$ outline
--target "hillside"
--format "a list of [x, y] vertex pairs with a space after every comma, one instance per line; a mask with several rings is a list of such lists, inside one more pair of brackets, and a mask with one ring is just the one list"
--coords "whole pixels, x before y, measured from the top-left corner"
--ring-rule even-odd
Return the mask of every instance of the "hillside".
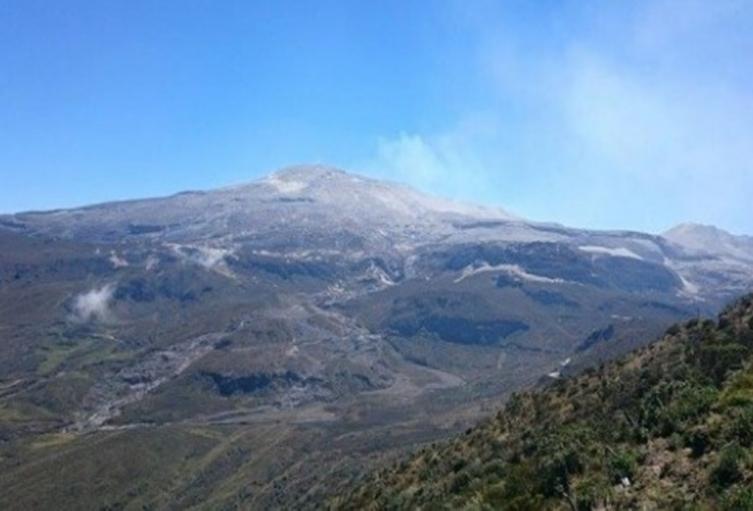
[[662, 339], [626, 357], [575, 377], [556, 381], [543, 390], [513, 395], [503, 411], [456, 439], [422, 448], [408, 459], [359, 481], [353, 490], [333, 502], [334, 509], [578, 509], [698, 509], [753, 510], [753, 296], [748, 296], [725, 310], [717, 322], [696, 320], [670, 328]]
[[639, 232], [587, 230], [529, 221], [501, 210], [459, 203], [429, 195], [394, 182], [380, 181], [319, 165], [285, 168], [259, 180], [225, 188], [52, 211], [0, 215], [0, 509], [214, 509], [239, 505], [254, 509], [317, 507], [332, 489], [415, 445], [450, 438], [489, 414], [509, 393], [532, 386], [551, 373], [569, 374], [629, 352], [661, 334], [668, 325], [696, 316], [717, 314], [728, 300], [753, 287], [753, 249], [744, 237], [690, 225], [665, 237]]

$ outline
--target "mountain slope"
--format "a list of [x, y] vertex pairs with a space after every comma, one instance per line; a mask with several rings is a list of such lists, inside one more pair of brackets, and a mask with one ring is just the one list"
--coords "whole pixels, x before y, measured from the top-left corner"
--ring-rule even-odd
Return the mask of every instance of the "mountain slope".
[[[724, 301], [753, 287], [753, 263], [696, 250], [660, 236], [624, 231], [592, 231], [527, 221], [502, 211], [433, 198], [400, 184], [378, 181], [319, 166], [286, 168], [258, 181], [222, 189], [47, 212], [30, 212], [0, 217], [0, 477], [0, 494], [23, 508], [144, 506], [158, 508], [216, 508], [240, 502], [254, 508], [314, 506], [332, 485], [404, 447], [445, 437], [468, 426], [513, 391], [567, 375], [644, 345], [674, 322], [703, 314], [716, 314]], [[166, 438], [185, 438], [186, 449], [152, 459], [150, 452]], [[136, 475], [111, 462], [114, 458], [133, 468], [146, 456], [151, 460]], [[109, 483], [95, 492], [86, 483], [93, 472]], [[185, 477], [169, 483], [178, 468]]]
[[455, 440], [423, 448], [411, 458], [380, 471], [358, 483], [355, 490], [337, 499], [332, 506], [338, 509], [640, 509], [681, 509], [693, 503], [700, 509], [753, 510], [753, 306], [753, 296], [748, 296], [723, 312], [717, 323], [696, 320], [670, 329], [661, 340], [625, 358], [539, 391], [513, 396], [503, 411]]
[[[246, 252], [306, 262], [319, 258], [358, 260], [379, 257], [390, 266], [387, 277], [393, 280], [413, 271], [412, 261], [422, 262], [424, 252], [457, 247], [539, 243], [543, 246], [562, 247], [573, 252], [566, 257], [588, 258], [620, 274], [625, 267], [644, 280], [639, 267], [661, 267], [677, 277], [667, 290], [685, 299], [709, 303], [710, 310], [746, 290], [753, 280], [753, 244], [748, 237], [735, 236], [715, 228], [689, 225], [679, 226], [660, 236], [618, 231], [590, 231], [527, 221], [499, 209], [481, 207], [429, 196], [400, 184], [375, 180], [324, 166], [299, 166], [283, 169], [255, 182], [208, 191], [183, 192], [169, 197], [100, 204], [81, 208], [0, 216], [0, 229], [26, 235], [69, 239], [89, 243], [171, 244], [202, 252], [204, 258], [223, 262]], [[471, 265], [495, 265], [481, 254], [458, 271], [473, 269]]]

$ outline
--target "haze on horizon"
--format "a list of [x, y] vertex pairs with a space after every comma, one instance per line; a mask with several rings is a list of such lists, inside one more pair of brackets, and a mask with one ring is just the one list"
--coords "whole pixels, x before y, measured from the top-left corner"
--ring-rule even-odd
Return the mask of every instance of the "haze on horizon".
[[730, 0], [713, 2], [666, 0], [601, 4], [578, 2], [382, 2], [378, 6], [344, 2], [249, 3], [243, 2], [130, 2], [126, 3], [13, 1], [0, 4], [0, 144], [0, 213], [73, 206], [119, 199], [165, 195], [187, 189], [205, 189], [250, 180], [294, 163], [323, 163], [372, 176], [404, 182], [436, 195], [502, 207], [524, 217], [582, 227], [660, 231], [685, 220], [713, 224], [737, 233], [753, 233], [749, 207], [753, 176], [753, 2]]

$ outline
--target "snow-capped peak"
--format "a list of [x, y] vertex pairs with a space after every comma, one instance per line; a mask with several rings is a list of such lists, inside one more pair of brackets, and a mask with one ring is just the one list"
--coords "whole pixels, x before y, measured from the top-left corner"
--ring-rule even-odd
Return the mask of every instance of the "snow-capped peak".
[[272, 192], [287, 196], [303, 197], [322, 202], [328, 202], [342, 206], [352, 202], [356, 208], [372, 208], [372, 212], [383, 211], [400, 217], [423, 218], [433, 215], [448, 215], [497, 220], [518, 220], [518, 218], [499, 208], [492, 208], [469, 204], [425, 194], [403, 184], [380, 180], [346, 172], [337, 168], [320, 165], [300, 165], [281, 169], [257, 182], [271, 188]]
[[745, 260], [753, 260], [753, 238], [748, 236], [741, 236], [735, 235], [714, 226], [692, 223], [684, 223], [676, 226], [662, 234], [664, 238], [688, 251]]

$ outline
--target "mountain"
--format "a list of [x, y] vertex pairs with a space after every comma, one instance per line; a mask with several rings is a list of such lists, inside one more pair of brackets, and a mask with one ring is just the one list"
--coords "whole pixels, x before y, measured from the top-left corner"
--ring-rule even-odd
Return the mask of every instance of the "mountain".
[[702, 254], [712, 258], [723, 259], [730, 261], [750, 261], [753, 253], [753, 237], [733, 235], [714, 226], [688, 223], [676, 226], [666, 232], [661, 236], [691, 253]]
[[667, 233], [663, 236], [624, 231], [592, 231], [524, 220], [507, 212], [431, 197], [400, 184], [374, 180], [323, 166], [300, 166], [281, 170], [251, 183], [208, 191], [191, 191], [163, 198], [108, 203], [73, 209], [0, 215], [0, 486], [0, 508], [216, 508], [238, 503], [254, 508], [313, 507], [340, 481], [414, 444], [439, 439], [470, 425], [515, 390], [564, 377], [647, 344], [672, 322], [718, 312], [725, 302], [748, 291], [753, 283], [753, 257], [748, 257], [747, 238], [718, 233], [730, 243], [705, 247], [698, 236]]
[[[398, 236], [397, 242], [410, 239], [411, 229], [437, 239], [455, 222], [471, 219], [501, 221], [515, 219], [506, 212], [426, 196], [400, 184], [383, 182], [349, 174], [337, 169], [318, 166], [302, 166], [284, 169], [252, 183], [228, 187], [208, 192], [184, 192], [165, 198], [110, 203], [69, 210], [22, 213], [3, 219], [6, 225], [28, 232], [101, 242], [153, 239], [175, 242], [213, 241], [217, 243], [272, 236], [280, 229], [288, 231], [294, 226], [307, 243], [321, 241], [316, 235], [326, 233], [332, 226], [339, 232], [358, 233], [364, 240], [377, 242], [388, 234]], [[370, 233], [366, 231], [377, 226], [388, 231], [383, 233]]]
[[672, 327], [661, 340], [630, 355], [569, 380], [556, 382], [542, 390], [514, 395], [502, 411], [456, 439], [420, 448], [413, 456], [357, 482], [354, 489], [332, 502], [335, 509], [564, 509], [685, 509], [691, 504], [696, 509], [753, 510], [753, 296], [748, 296], [723, 312], [717, 323], [696, 320]]
[[[602, 265], [643, 264], [663, 267], [669, 271], [664, 280], [675, 278], [670, 287], [702, 300], [719, 302], [744, 290], [751, 280], [747, 273], [753, 264], [753, 242], [750, 237], [734, 236], [717, 228], [685, 224], [658, 236], [629, 232], [599, 232], [566, 228], [558, 225], [529, 222], [499, 209], [479, 207], [424, 195], [404, 185], [374, 180], [324, 166], [301, 166], [284, 169], [252, 183], [206, 192], [184, 192], [165, 198], [118, 202], [73, 209], [0, 216], [0, 227], [15, 233], [104, 244], [153, 243], [178, 247], [192, 246], [205, 259], [229, 260], [250, 246], [257, 252], [305, 260], [334, 254], [352, 259], [383, 256], [410, 271], [413, 267], [405, 262], [412, 257], [422, 259], [422, 251], [479, 244], [530, 244], [535, 242], [570, 249], [574, 258], [591, 258], [609, 262]], [[482, 257], [470, 262], [478, 265], [488, 263]]]

